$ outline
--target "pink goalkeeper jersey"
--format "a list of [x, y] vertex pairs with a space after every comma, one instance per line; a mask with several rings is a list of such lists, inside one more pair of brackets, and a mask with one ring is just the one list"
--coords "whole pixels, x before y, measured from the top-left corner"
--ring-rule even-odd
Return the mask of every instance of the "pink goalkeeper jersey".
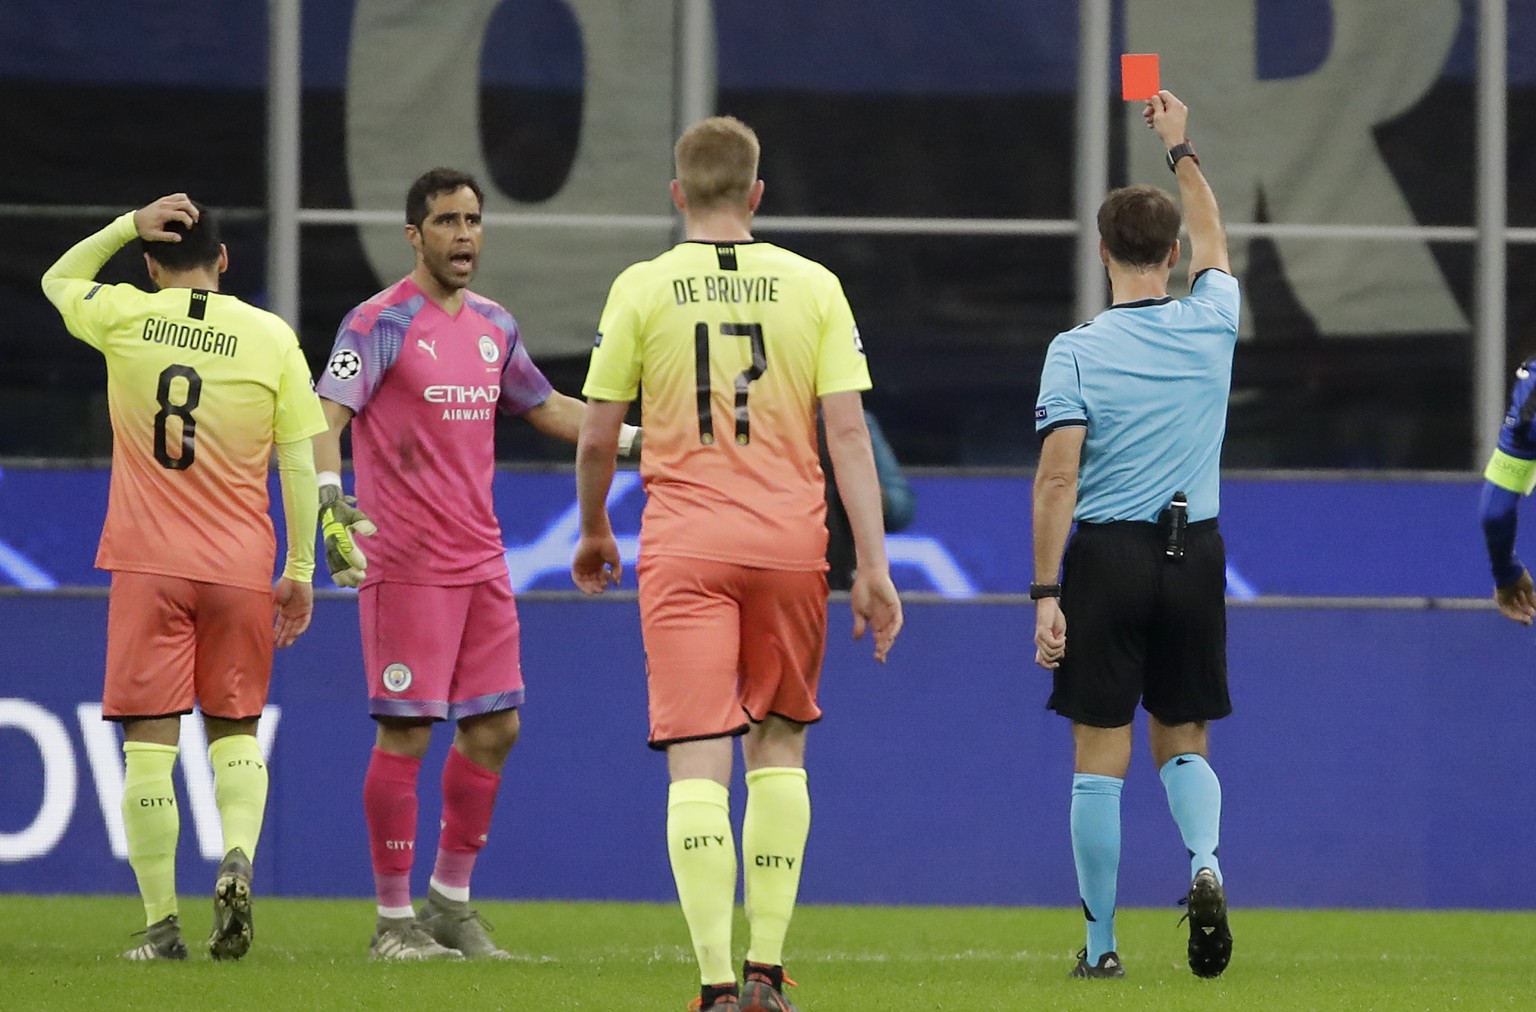
[[318, 395], [353, 410], [352, 447], [358, 505], [379, 526], [378, 534], [362, 541], [369, 560], [366, 584], [393, 582], [448, 586], [470, 584], [506, 574], [501, 532], [492, 507], [495, 409], [519, 415], [545, 402], [553, 388], [529, 357], [512, 316], [500, 305], [466, 291], [458, 316], [450, 316], [407, 277], [354, 309], [342, 322], [328, 363], [316, 386]]

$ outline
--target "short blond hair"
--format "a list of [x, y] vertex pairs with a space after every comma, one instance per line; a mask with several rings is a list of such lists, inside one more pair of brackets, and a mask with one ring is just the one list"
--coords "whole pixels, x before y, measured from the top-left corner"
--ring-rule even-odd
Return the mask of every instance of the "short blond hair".
[[707, 210], [735, 205], [745, 206], [750, 191], [757, 178], [760, 149], [758, 138], [751, 128], [734, 117], [718, 116], [703, 120], [688, 128], [677, 142], [674, 150], [676, 173], [685, 201], [691, 210]]

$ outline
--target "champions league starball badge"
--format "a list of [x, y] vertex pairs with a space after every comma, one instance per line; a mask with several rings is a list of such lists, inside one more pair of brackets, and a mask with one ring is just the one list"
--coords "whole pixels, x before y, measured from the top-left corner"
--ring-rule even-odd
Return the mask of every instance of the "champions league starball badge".
[[327, 366], [327, 371], [338, 380], [349, 380], [356, 377], [361, 372], [361, 360], [357, 353], [349, 349], [340, 349], [332, 356]]

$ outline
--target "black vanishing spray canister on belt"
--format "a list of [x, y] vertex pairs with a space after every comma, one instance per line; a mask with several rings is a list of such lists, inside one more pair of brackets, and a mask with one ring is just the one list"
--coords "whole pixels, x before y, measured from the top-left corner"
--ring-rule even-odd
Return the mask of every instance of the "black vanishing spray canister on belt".
[[1174, 561], [1182, 560], [1184, 555], [1186, 532], [1188, 517], [1188, 503], [1184, 492], [1177, 491], [1160, 517], [1160, 521], [1165, 537], [1164, 553], [1167, 558]]

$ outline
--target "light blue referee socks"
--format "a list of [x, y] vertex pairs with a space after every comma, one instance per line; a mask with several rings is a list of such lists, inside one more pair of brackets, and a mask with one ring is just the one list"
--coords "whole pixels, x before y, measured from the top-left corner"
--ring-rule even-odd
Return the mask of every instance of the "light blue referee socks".
[[1218, 861], [1219, 833], [1222, 796], [1220, 782], [1204, 757], [1192, 752], [1176, 756], [1165, 764], [1160, 771], [1172, 815], [1180, 831], [1191, 860], [1191, 880], [1200, 868], [1210, 868], [1219, 882], [1223, 880]]
[[1114, 920], [1121, 841], [1120, 803], [1124, 779], [1078, 772], [1073, 779], [1070, 825], [1076, 871], [1087, 924], [1087, 963], [1094, 966], [1104, 953], [1116, 950]]

